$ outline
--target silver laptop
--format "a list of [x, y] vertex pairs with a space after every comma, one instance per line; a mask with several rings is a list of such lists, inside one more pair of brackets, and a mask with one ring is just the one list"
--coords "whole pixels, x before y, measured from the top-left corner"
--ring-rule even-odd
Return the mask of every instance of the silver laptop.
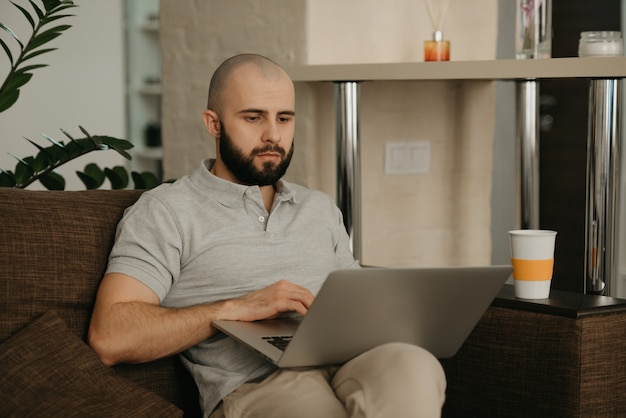
[[251, 322], [214, 320], [214, 326], [236, 340], [250, 347], [281, 368], [328, 365], [342, 363], [380, 344], [391, 342], [405, 342], [423, 347], [440, 359], [451, 357], [455, 355], [511, 274], [512, 266], [491, 266], [487, 267], [464, 267], [403, 269], [371, 268], [335, 271], [329, 275], [305, 317], [289, 315], [275, 319]]

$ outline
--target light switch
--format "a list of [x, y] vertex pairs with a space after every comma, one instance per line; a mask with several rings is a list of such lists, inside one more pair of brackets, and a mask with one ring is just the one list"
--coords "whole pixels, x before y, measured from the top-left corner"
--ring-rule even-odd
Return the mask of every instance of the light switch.
[[412, 174], [421, 174], [428, 173], [430, 164], [430, 141], [419, 140], [417, 141], [386, 142], [385, 167], [385, 174], [389, 175]]

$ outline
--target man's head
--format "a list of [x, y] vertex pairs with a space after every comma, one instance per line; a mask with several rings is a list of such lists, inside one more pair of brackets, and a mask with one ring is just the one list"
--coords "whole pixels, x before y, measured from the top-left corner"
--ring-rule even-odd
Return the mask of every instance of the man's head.
[[286, 72], [276, 63], [260, 55], [242, 54], [228, 59], [216, 70], [211, 80], [207, 109], [203, 116], [208, 132], [217, 139], [217, 155], [214, 171], [216, 175], [241, 184], [264, 186], [274, 184], [287, 170], [293, 151], [293, 139], [295, 127], [295, 97], [293, 84]]

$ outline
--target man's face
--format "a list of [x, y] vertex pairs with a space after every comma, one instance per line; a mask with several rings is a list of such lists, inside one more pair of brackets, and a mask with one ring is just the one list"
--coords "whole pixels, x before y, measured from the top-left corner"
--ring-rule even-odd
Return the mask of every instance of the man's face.
[[[293, 140], [290, 149], [286, 152], [279, 144], [269, 144], [257, 147], [247, 154], [237, 146], [227, 132], [222, 122], [220, 132], [220, 138], [219, 147], [221, 158], [224, 164], [234, 176], [241, 184], [263, 186], [275, 184], [286, 172], [291, 160], [294, 149]], [[263, 161], [259, 168], [255, 163], [255, 158], [261, 156], [273, 154], [277, 156]]]
[[209, 128], [218, 124], [215, 136], [218, 142], [216, 168], [218, 175], [242, 184], [265, 186], [272, 185], [285, 173], [290, 162], [293, 151], [293, 141], [295, 129], [295, 96], [293, 84], [285, 72], [266, 74], [252, 66], [245, 66], [235, 70], [228, 83], [219, 113], [208, 111], [210, 115], [216, 116], [209, 123]]

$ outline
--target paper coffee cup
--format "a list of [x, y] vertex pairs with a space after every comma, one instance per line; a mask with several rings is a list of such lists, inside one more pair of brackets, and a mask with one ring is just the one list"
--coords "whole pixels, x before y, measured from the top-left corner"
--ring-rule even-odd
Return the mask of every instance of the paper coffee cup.
[[513, 273], [515, 292], [516, 297], [524, 299], [543, 299], [549, 297], [554, 265], [554, 254], [557, 231], [525, 229], [508, 231], [510, 242], [511, 260], [513, 267]]

